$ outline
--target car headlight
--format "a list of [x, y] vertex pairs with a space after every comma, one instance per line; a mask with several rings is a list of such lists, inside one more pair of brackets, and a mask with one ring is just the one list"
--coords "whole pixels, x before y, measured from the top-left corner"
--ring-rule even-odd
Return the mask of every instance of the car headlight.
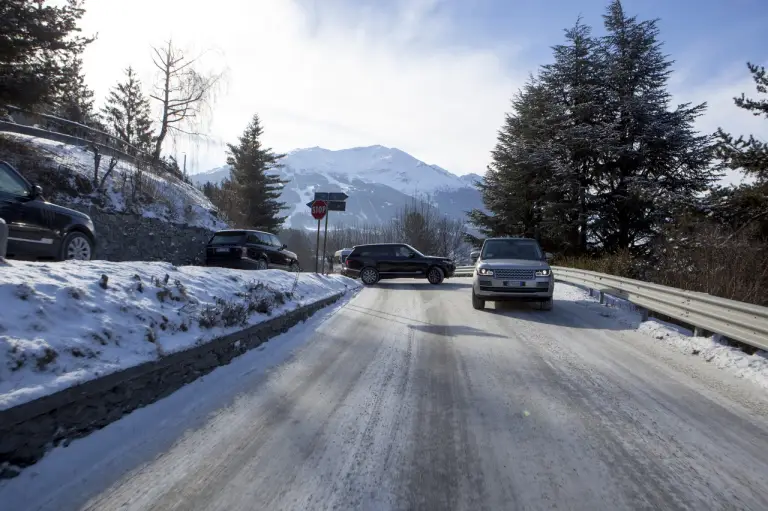
[[542, 270], [537, 270], [534, 274], [538, 277], [545, 277], [550, 276], [551, 272], [551, 270], [549, 269], [546, 269]]
[[493, 270], [492, 270], [488, 268], [478, 268], [477, 271], [478, 275], [487, 276], [493, 276]]

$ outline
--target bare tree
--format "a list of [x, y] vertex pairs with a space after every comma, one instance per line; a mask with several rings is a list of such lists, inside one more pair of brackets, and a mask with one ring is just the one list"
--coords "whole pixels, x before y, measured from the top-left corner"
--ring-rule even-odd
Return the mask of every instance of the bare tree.
[[153, 153], [153, 162], [159, 162], [163, 143], [169, 133], [199, 136], [195, 129], [195, 123], [200, 121], [205, 109], [210, 107], [217, 86], [222, 78], [222, 74], [207, 74], [199, 71], [194, 67], [201, 57], [189, 58], [169, 40], [164, 47], [153, 47], [153, 62], [159, 71], [159, 81], [150, 97], [161, 104], [161, 119]]
[[112, 173], [119, 162], [118, 158], [112, 156], [108, 165], [107, 171], [100, 178], [99, 175], [102, 156], [101, 152], [98, 146], [92, 143], [89, 148], [90, 148], [94, 155], [94, 166], [93, 185], [96, 191], [103, 191], [106, 181]]

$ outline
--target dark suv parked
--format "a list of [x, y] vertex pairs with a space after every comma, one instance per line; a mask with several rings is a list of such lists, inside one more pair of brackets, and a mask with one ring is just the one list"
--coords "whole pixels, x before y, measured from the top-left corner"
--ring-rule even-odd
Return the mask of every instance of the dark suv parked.
[[19, 172], [6, 162], [0, 160], [0, 218], [4, 219], [8, 227], [7, 257], [14, 257], [34, 259], [81, 260], [91, 260], [95, 245], [94, 225], [90, 217], [83, 213], [47, 202], [43, 198], [41, 186], [31, 184]]
[[351, 276], [359, 276], [365, 285], [372, 285], [382, 279], [403, 278], [425, 278], [432, 284], [441, 284], [445, 278], [452, 277], [455, 271], [455, 264], [450, 258], [427, 256], [407, 244], [390, 243], [355, 246], [345, 261], [345, 273]]
[[261, 270], [266, 269], [280, 269], [298, 272], [301, 268], [296, 254], [287, 250], [287, 245], [283, 244], [274, 234], [252, 230], [224, 230], [216, 233], [207, 244], [206, 251], [206, 265], [236, 268]]

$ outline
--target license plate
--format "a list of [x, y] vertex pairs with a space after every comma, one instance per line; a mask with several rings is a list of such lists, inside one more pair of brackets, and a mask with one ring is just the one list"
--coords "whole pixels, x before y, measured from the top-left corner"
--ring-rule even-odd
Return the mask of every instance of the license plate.
[[216, 251], [214, 252], [219, 253], [228, 253], [229, 251], [229, 249], [227, 248], [218, 248], [214, 250]]
[[506, 287], [524, 287], [526, 286], [526, 282], [524, 281], [503, 281], [503, 286]]

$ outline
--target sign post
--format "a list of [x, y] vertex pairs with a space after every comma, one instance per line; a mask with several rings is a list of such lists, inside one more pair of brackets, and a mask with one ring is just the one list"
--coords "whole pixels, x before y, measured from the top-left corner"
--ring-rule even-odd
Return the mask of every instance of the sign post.
[[323, 249], [323, 253], [322, 274], [326, 274], [325, 270], [326, 262], [326, 253], [327, 241], [328, 223], [328, 219], [329, 215], [327, 214], [326, 213], [325, 220], [324, 238]]
[[312, 217], [316, 219], [318, 223], [317, 227], [316, 242], [316, 250], [317, 252], [315, 260], [315, 273], [319, 272], [318, 262], [319, 250], [320, 224], [321, 220], [326, 216], [326, 235], [327, 233], [327, 209], [328, 211], [327, 203], [323, 200], [317, 199], [308, 204], [311, 208]]
[[[325, 275], [328, 222], [328, 211], [335, 211], [342, 212], [346, 211], [346, 200], [348, 197], [344, 192], [315, 192], [314, 200], [306, 204], [311, 210], [313, 218], [318, 220], [316, 243], [317, 250], [319, 255], [320, 220], [325, 216], [325, 227], [322, 257], [322, 271]], [[318, 273], [318, 263], [316, 258], [315, 272]]]

